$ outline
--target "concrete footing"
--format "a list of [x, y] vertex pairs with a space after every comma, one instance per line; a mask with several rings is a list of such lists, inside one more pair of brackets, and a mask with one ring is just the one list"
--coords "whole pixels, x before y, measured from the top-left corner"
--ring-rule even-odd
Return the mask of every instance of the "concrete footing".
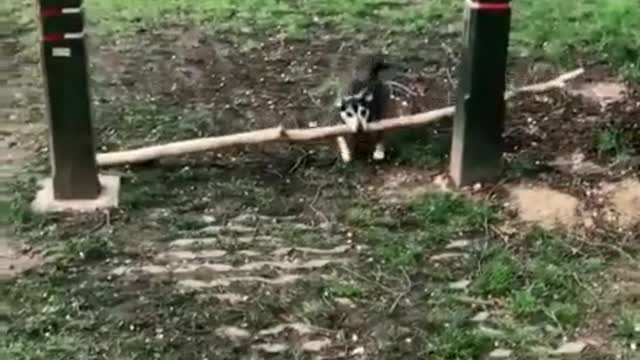
[[53, 195], [53, 185], [51, 177], [40, 182], [41, 188], [36, 195], [36, 197], [31, 204], [32, 209], [36, 212], [43, 213], [64, 212], [68, 211], [73, 212], [92, 212], [97, 210], [118, 207], [119, 203], [120, 177], [109, 175], [99, 175], [99, 179], [102, 189], [98, 198], [89, 200], [63, 200], [55, 199]]

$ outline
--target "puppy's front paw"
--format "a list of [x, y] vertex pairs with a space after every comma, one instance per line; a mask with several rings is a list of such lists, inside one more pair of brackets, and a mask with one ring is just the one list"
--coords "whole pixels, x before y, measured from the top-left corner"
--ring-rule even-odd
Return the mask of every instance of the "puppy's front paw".
[[377, 161], [380, 161], [385, 159], [385, 158], [386, 153], [384, 145], [381, 144], [377, 144], [374, 151], [373, 155], [373, 159]]
[[343, 162], [347, 163], [351, 162], [352, 159], [351, 152], [345, 138], [343, 137], [338, 137], [337, 140], [340, 156]]

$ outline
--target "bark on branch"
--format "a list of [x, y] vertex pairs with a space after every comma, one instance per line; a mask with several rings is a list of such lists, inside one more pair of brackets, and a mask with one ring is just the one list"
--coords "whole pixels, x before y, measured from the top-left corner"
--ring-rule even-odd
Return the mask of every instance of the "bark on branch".
[[[145, 162], [165, 157], [175, 156], [221, 149], [236, 146], [276, 142], [306, 142], [325, 139], [352, 133], [347, 126], [341, 125], [304, 129], [285, 129], [283, 126], [234, 134], [181, 141], [131, 150], [103, 153], [97, 154], [97, 162], [99, 166], [110, 166]], [[443, 108], [413, 115], [382, 120], [372, 124], [367, 131], [373, 132], [380, 131], [390, 131], [394, 129], [423, 126], [451, 116], [455, 113], [455, 106], [450, 106]], [[506, 100], [522, 92], [543, 92], [555, 88], [564, 88], [567, 82], [583, 74], [585, 70], [581, 68], [560, 76], [547, 82], [530, 85], [505, 93]]]

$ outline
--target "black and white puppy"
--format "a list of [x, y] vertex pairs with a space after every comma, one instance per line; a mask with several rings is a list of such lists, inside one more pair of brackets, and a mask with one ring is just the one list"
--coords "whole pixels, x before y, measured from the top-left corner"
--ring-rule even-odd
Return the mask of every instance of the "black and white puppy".
[[391, 68], [390, 64], [385, 61], [381, 55], [370, 55], [364, 57], [356, 64], [345, 92], [338, 97], [336, 105], [339, 109], [340, 118], [353, 132], [349, 142], [346, 136], [337, 137], [337, 143], [341, 157], [344, 162], [350, 162], [353, 157], [353, 148], [359, 141], [374, 142], [373, 156], [373, 160], [383, 160], [385, 156], [385, 146], [383, 137], [381, 133], [364, 133], [370, 123], [383, 119], [389, 111], [390, 94], [389, 87], [378, 77], [381, 71]]

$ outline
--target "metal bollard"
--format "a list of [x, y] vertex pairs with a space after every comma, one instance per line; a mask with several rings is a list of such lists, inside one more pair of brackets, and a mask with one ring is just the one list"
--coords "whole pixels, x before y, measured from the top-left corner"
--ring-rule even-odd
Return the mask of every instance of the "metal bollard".
[[481, 0], [477, 1], [467, 0], [465, 11], [464, 46], [462, 62], [460, 70], [450, 163], [451, 176], [457, 186], [465, 186], [480, 182], [493, 182], [500, 176], [502, 169], [503, 139], [505, 108], [504, 94], [505, 90], [507, 55], [511, 17], [511, 7], [510, 0]]
[[41, 62], [44, 79], [48, 118], [50, 129], [49, 135], [50, 153], [52, 167], [54, 199], [71, 200], [94, 199], [100, 195], [101, 187], [99, 182], [95, 154], [94, 135], [92, 125], [92, 107], [90, 95], [86, 45], [85, 40], [85, 28], [82, 0], [39, 0], [39, 9], [41, 24]]

